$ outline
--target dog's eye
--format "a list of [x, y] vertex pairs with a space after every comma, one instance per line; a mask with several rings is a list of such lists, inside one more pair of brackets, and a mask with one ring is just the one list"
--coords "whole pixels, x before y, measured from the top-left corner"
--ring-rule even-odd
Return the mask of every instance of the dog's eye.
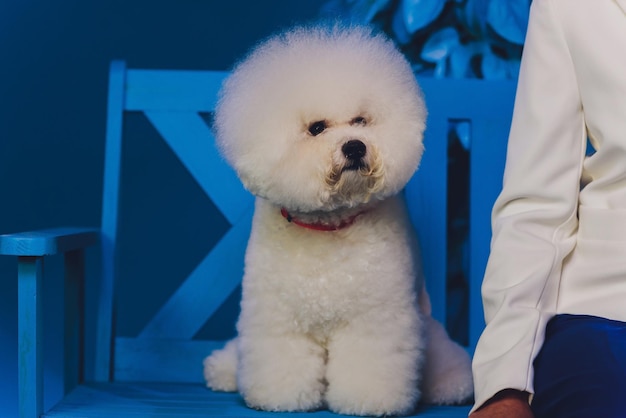
[[358, 116], [354, 118], [353, 118], [350, 123], [352, 125], [360, 125], [364, 126], [367, 124], [367, 120], [363, 117], [362, 116]]
[[309, 133], [314, 136], [316, 136], [322, 133], [327, 127], [327, 125], [325, 121], [318, 121], [311, 123], [308, 128]]

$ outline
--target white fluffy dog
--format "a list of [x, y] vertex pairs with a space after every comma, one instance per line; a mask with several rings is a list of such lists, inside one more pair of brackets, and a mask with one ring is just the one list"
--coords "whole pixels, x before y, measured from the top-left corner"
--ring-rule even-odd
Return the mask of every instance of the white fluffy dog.
[[424, 293], [415, 238], [400, 192], [416, 170], [422, 154], [426, 111], [422, 96], [409, 64], [388, 39], [362, 27], [335, 26], [300, 28], [275, 36], [260, 45], [238, 66], [224, 84], [215, 117], [216, 138], [223, 155], [235, 169], [247, 189], [257, 196], [252, 230], [247, 251], [237, 338], [204, 360], [204, 374], [210, 389], [229, 391], [239, 390], [250, 407], [274, 411], [304, 411], [326, 407], [338, 413], [365, 415], [403, 414], [411, 411], [419, 400], [438, 403], [459, 403], [471, 397], [472, 387], [469, 357], [429, 315], [428, 296]]

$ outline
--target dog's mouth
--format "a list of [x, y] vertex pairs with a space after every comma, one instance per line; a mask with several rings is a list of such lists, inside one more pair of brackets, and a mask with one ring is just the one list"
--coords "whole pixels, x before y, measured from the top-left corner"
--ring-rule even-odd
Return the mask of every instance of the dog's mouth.
[[350, 139], [341, 146], [341, 157], [326, 175], [326, 183], [329, 187], [328, 191], [333, 200], [350, 206], [369, 201], [371, 195], [378, 192], [383, 186], [383, 166], [379, 151], [371, 144], [367, 146], [363, 141], [356, 139]]
[[364, 161], [363, 159], [360, 159], [355, 161], [353, 160], [348, 160], [347, 164], [341, 169], [341, 173], [348, 171], [357, 171], [361, 170], [368, 171], [368, 166]]

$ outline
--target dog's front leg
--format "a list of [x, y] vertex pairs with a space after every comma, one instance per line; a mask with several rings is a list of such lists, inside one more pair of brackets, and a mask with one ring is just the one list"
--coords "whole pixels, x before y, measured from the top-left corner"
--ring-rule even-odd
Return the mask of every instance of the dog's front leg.
[[273, 411], [308, 411], [322, 407], [325, 384], [325, 350], [308, 337], [300, 334], [280, 335], [258, 335], [240, 335], [240, 361], [238, 373], [239, 389], [247, 405], [252, 408]]
[[419, 368], [423, 356], [424, 342], [421, 335], [421, 319], [415, 311], [379, 316], [373, 314], [352, 322], [337, 332], [329, 343], [328, 350], [327, 378], [328, 384], [326, 398], [329, 408], [338, 413], [357, 415], [393, 415], [409, 413], [415, 407], [420, 395], [418, 388]]

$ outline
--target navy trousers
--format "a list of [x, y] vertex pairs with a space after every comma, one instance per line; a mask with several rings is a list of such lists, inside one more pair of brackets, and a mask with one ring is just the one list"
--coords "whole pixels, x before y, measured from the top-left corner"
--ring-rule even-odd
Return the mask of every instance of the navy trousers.
[[581, 315], [558, 315], [547, 324], [545, 342], [534, 362], [535, 376], [534, 380], [535, 394], [531, 406], [536, 418], [626, 418], [626, 323], [597, 317]]

